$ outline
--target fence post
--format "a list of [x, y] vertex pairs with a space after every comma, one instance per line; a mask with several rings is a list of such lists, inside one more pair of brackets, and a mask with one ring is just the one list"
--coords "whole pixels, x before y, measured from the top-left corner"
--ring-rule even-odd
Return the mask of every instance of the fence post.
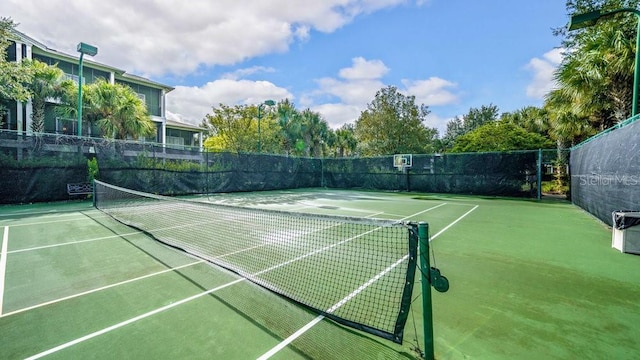
[[537, 169], [537, 199], [539, 200], [541, 199], [541, 195], [542, 171], [542, 153], [543, 155], [542, 149], [538, 149]]

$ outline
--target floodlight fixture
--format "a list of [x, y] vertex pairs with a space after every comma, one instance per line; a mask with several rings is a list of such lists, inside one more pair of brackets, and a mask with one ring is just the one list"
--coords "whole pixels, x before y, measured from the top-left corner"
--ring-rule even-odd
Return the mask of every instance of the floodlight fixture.
[[90, 56], [94, 56], [98, 53], [98, 48], [94, 46], [81, 42], [80, 42], [77, 47], [77, 51], [82, 54], [85, 54]]

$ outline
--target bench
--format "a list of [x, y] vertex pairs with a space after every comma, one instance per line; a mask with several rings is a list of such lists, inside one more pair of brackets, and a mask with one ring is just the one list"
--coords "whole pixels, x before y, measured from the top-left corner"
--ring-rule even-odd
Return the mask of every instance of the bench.
[[75, 195], [85, 195], [92, 194], [93, 192], [93, 185], [90, 183], [68, 183], [67, 186], [67, 191], [68, 195], [72, 196]]

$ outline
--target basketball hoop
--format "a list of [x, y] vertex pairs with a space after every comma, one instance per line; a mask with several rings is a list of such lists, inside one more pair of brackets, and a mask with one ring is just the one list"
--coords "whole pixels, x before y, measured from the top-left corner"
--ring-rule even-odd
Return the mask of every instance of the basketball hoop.
[[406, 170], [411, 168], [412, 166], [412, 154], [398, 154], [394, 155], [393, 163], [395, 168], [400, 171], [406, 171]]

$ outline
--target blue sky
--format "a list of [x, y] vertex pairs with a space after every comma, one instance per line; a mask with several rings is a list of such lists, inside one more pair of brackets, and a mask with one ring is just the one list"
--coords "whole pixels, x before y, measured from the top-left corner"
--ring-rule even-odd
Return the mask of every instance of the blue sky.
[[174, 87], [168, 96], [167, 109], [171, 119], [198, 124], [211, 107], [220, 104], [256, 104], [267, 99], [291, 99], [299, 110], [309, 108], [318, 112], [334, 128], [355, 120], [381, 87], [393, 85], [406, 95], [414, 95], [418, 104], [428, 105], [431, 111], [426, 124], [444, 131], [447, 120], [466, 113], [472, 107], [494, 104], [503, 112], [542, 104], [544, 94], [553, 87], [552, 74], [561, 59], [560, 38], [552, 36], [552, 28], [565, 26], [568, 20], [563, 0], [486, 0], [328, 0], [317, 2], [282, 0], [195, 0], [190, 2], [141, 0], [136, 1], [112, 0], [104, 4], [80, 0], [9, 0], [0, 13], [20, 23], [18, 29], [55, 49], [73, 53], [78, 42], [83, 41], [100, 47], [96, 60]]

